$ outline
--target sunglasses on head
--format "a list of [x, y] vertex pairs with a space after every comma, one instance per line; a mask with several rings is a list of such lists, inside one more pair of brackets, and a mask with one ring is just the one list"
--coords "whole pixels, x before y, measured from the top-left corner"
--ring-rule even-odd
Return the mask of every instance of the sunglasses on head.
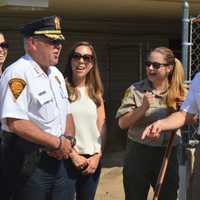
[[8, 49], [9, 46], [7, 42], [2, 42], [1, 44], [0, 42], [0, 47], [4, 49]]
[[93, 62], [94, 58], [93, 55], [89, 55], [89, 54], [82, 55], [79, 53], [78, 52], [74, 52], [72, 55], [72, 58], [75, 60], [81, 60], [79, 59], [83, 58], [84, 62], [89, 63]]
[[145, 63], [146, 67], [154, 66], [152, 67], [155, 69], [159, 69], [161, 67], [170, 65], [167, 63], [162, 63], [156, 62], [146, 61]]

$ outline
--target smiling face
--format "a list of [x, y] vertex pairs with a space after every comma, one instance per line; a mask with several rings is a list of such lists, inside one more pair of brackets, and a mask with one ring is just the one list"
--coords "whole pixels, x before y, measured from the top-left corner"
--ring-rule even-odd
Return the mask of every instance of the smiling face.
[[153, 83], [156, 82], [161, 82], [166, 81], [169, 74], [172, 71], [173, 67], [169, 64], [166, 61], [163, 54], [162, 54], [158, 52], [151, 52], [149, 57], [148, 60], [151, 63], [156, 63], [157, 65], [161, 64], [159, 68], [154, 67], [153, 64], [148, 64], [150, 65], [146, 66], [146, 70], [148, 79]]
[[6, 42], [4, 37], [0, 32], [0, 67], [2, 67], [4, 63], [7, 56], [8, 51], [7, 48], [3, 47], [2, 48], [2, 44]]
[[79, 46], [75, 49], [73, 54], [72, 55], [71, 64], [73, 79], [75, 81], [82, 82], [82, 84], [85, 84], [86, 77], [90, 70], [92, 69], [93, 65], [93, 57], [92, 50], [87, 46], [81, 45], [83, 46]]

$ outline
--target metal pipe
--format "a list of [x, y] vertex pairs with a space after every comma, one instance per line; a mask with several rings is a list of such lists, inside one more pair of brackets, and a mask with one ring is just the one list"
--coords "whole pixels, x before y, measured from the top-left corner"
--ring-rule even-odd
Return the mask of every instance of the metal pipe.
[[[189, 16], [189, 5], [187, 1], [188, 0], [183, 0], [182, 11], [182, 61], [185, 73], [185, 79], [188, 80], [189, 80], [190, 76], [189, 63], [189, 45], [190, 47], [189, 38], [189, 21], [190, 23]], [[179, 173], [179, 178], [180, 176], [179, 183], [179, 199], [182, 200], [186, 200], [187, 198], [187, 176], [186, 157], [186, 146], [187, 142], [186, 140], [188, 132], [184, 134], [182, 134], [182, 142], [180, 146], [180, 154]]]
[[188, 51], [190, 43], [189, 42], [189, 5], [187, 1], [188, 0], [183, 0], [182, 17], [182, 62], [184, 67], [185, 73], [185, 77], [187, 81], [189, 78], [189, 73], [188, 56]]
[[[189, 45], [190, 47], [189, 38], [189, 5], [187, 1], [188, 0], [183, 0], [182, 11], [182, 61], [185, 73], [185, 79], [188, 80], [189, 80], [190, 76], [189, 63], [188, 55], [189, 57]], [[183, 133], [182, 136], [182, 142], [180, 146], [180, 154], [179, 173], [179, 199], [182, 200], [186, 200], [187, 198], [187, 179], [186, 152], [186, 146], [187, 142], [186, 139], [188, 135], [187, 134], [189, 133]]]

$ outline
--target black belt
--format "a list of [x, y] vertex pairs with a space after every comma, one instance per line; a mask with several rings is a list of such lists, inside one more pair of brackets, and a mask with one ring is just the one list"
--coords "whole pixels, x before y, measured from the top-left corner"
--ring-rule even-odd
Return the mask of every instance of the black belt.
[[3, 130], [2, 133], [2, 141], [3, 145], [7, 145], [10, 146], [11, 149], [13, 145], [18, 151], [20, 151], [22, 153], [30, 153], [37, 149], [42, 149], [43, 147], [41, 145], [35, 144], [20, 137], [14, 133], [6, 131]]

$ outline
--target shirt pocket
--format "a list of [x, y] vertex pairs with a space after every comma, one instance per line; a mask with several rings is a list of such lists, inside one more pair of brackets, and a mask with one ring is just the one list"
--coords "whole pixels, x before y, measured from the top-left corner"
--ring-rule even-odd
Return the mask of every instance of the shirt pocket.
[[51, 95], [47, 93], [42, 94], [44, 95], [38, 95], [36, 98], [38, 102], [38, 113], [41, 118], [46, 122], [50, 122], [54, 120], [57, 116], [57, 108], [55, 102], [53, 101], [53, 97], [49, 96]]

